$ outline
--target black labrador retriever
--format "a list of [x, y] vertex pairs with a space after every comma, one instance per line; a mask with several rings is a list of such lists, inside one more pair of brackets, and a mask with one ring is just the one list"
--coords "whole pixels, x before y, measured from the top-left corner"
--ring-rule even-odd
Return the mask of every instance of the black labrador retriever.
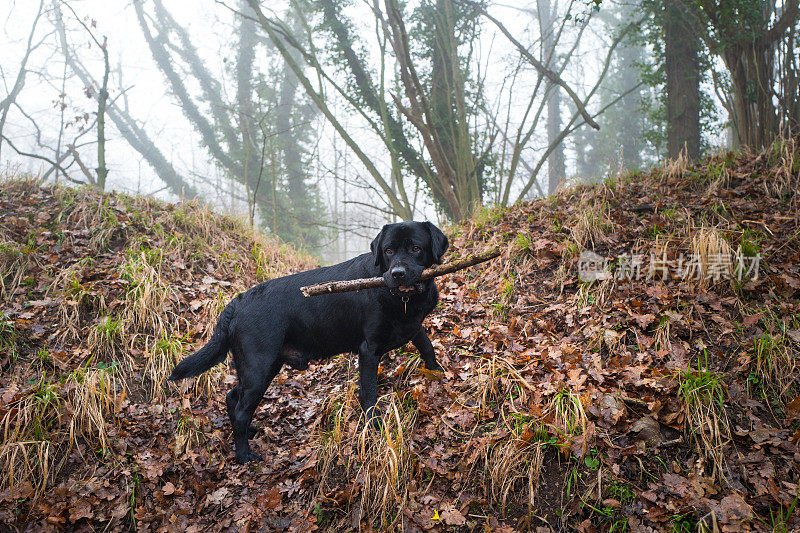
[[[437, 304], [438, 294], [435, 282], [418, 280], [424, 269], [440, 262], [448, 246], [448, 238], [431, 222], [403, 222], [385, 226], [371, 244], [371, 251], [345, 262], [266, 281], [237, 296], [223, 309], [210, 340], [201, 350], [179, 362], [168, 379], [178, 380], [198, 375], [224, 360], [231, 350], [239, 382], [226, 396], [227, 410], [233, 429], [237, 462], [241, 464], [262, 458], [250, 449], [249, 440], [255, 431], [251, 424], [254, 413], [268, 386], [284, 364], [299, 370], [307, 369], [311, 361], [349, 352], [357, 352], [359, 357], [359, 401], [369, 420], [375, 422], [374, 407], [377, 401], [377, 371], [380, 358], [386, 353], [411, 341], [419, 351], [427, 369], [440, 370], [431, 342], [421, 323]], [[305, 298], [299, 287], [330, 281], [375, 277], [382, 276], [388, 287], [355, 292], [327, 294]]]

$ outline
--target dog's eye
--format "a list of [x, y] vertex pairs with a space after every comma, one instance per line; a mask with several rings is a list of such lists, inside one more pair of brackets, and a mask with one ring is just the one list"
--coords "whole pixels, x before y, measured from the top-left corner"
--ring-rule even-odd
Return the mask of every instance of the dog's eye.
[[391, 248], [387, 248], [385, 251], [385, 252], [387, 255], [391, 255], [393, 254], [393, 250]]
[[413, 246], [411, 250], [414, 253], [419, 253], [421, 250], [422, 249], [418, 246]]

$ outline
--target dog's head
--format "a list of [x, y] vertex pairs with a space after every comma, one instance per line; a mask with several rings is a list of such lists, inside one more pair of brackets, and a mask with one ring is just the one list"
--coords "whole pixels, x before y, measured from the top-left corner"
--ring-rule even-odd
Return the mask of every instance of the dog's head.
[[423, 271], [434, 264], [441, 264], [443, 256], [449, 245], [448, 239], [436, 226], [429, 222], [403, 222], [385, 225], [371, 244], [371, 251], [388, 287], [394, 292], [405, 293], [418, 293], [425, 289], [419, 278]]

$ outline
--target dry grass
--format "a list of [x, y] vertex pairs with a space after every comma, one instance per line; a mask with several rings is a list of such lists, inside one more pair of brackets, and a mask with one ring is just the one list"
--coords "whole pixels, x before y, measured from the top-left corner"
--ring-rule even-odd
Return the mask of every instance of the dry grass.
[[208, 301], [206, 305], [207, 315], [203, 332], [203, 338], [209, 340], [211, 337], [216, 326], [218, 318], [228, 303], [232, 300], [235, 295], [232, 293], [225, 290], [219, 290], [215, 298]]
[[337, 384], [330, 393], [320, 415], [315, 424], [313, 432], [317, 447], [319, 482], [319, 496], [323, 496], [327, 488], [329, 475], [339, 466], [349, 470], [349, 460], [342, 455], [342, 448], [349, 435], [354, 434], [354, 429], [347, 426], [351, 422], [358, 419], [360, 410], [357, 398], [357, 384], [353, 379], [341, 384]]
[[314, 429], [314, 437], [318, 447], [318, 470], [320, 478], [318, 498], [323, 502], [332, 502], [337, 506], [344, 504], [348, 506], [353, 502], [338, 501], [335, 496], [329, 499], [329, 490], [337, 488], [334, 479], [357, 479], [361, 486], [360, 514], [381, 530], [386, 531], [399, 527], [404, 521], [403, 512], [409, 502], [408, 486], [411, 481], [413, 455], [411, 434], [416, 420], [416, 409], [403, 405], [393, 392], [379, 398], [376, 408], [382, 413], [381, 431], [377, 432], [367, 423], [363, 412], [358, 404], [355, 380], [351, 380], [333, 390]]
[[0, 491], [8, 490], [13, 494], [17, 491], [24, 493], [21, 486], [27, 483], [31, 484], [34, 500], [41, 496], [54, 475], [56, 470], [54, 445], [49, 441], [43, 440], [3, 442], [0, 446]]
[[716, 283], [723, 279], [730, 279], [734, 273], [734, 253], [730, 245], [725, 238], [714, 229], [702, 228], [693, 235], [692, 244], [692, 256], [696, 259], [696, 263], [687, 265], [686, 277], [690, 279], [697, 279], [699, 287], [708, 288], [712, 283]]
[[106, 250], [114, 239], [123, 239], [127, 236], [128, 228], [120, 222], [119, 215], [125, 211], [117, 205], [117, 197], [105, 194], [99, 194], [88, 188], [55, 188], [54, 193], [63, 207], [59, 218], [69, 227], [79, 230], [86, 230], [90, 233], [89, 248], [95, 252], [101, 252]]
[[763, 182], [768, 195], [775, 198], [783, 198], [791, 195], [792, 204], [796, 209], [798, 196], [797, 192], [800, 179], [800, 140], [795, 137], [787, 137], [775, 142], [770, 149], [776, 153], [778, 161], [775, 176]]
[[514, 417], [515, 424], [507, 424], [504, 434], [498, 438], [488, 441], [481, 453], [485, 470], [485, 481], [487, 485], [487, 491], [492, 501], [503, 509], [508, 508], [509, 497], [513, 495], [521, 495], [530, 512], [534, 507], [543, 465], [544, 453], [550, 439], [548, 433], [537, 421]]
[[[192, 394], [197, 397], [208, 400], [214, 398], [218, 393], [222, 382], [225, 376], [229, 373], [227, 364], [223, 363], [215, 366], [194, 379], [191, 386]], [[180, 359], [180, 355], [177, 357]]]
[[60, 424], [63, 401], [58, 390], [58, 384], [49, 380], [44, 375], [27, 392], [7, 406], [7, 410], [0, 424], [2, 428], [2, 442], [0, 446], [0, 490], [9, 489], [13, 492], [25, 483], [30, 483], [35, 496], [39, 497], [55, 473], [55, 446], [49, 439], [51, 431]]
[[103, 313], [108, 308], [102, 295], [91, 290], [89, 286], [82, 283], [85, 271], [93, 264], [94, 260], [90, 257], [87, 257], [57, 272], [47, 292], [48, 296], [58, 291], [64, 298], [59, 305], [59, 318], [62, 325], [61, 337], [62, 341], [66, 339], [78, 339], [85, 321], [93, 313]]
[[286, 244], [259, 234], [253, 233], [253, 243], [251, 251], [251, 256], [256, 268], [256, 276], [259, 281], [264, 281], [289, 272], [293, 272], [307, 268], [311, 258], [303, 252], [298, 253]]
[[699, 359], [697, 368], [693, 369], [691, 365], [684, 371], [678, 374], [679, 389], [678, 394], [683, 403], [684, 411], [684, 427], [687, 438], [694, 442], [700, 456], [710, 462], [713, 476], [719, 479], [724, 479], [725, 463], [725, 453], [724, 448], [731, 438], [731, 425], [726, 413], [724, 402], [726, 395], [721, 375], [708, 369], [707, 364], [702, 368]]
[[690, 161], [684, 148], [676, 159], [668, 159], [664, 161], [660, 173], [668, 181], [673, 181], [682, 177], [687, 171], [690, 165]]
[[150, 399], [160, 401], [165, 400], [167, 388], [175, 385], [168, 385], [167, 377], [171, 374], [172, 370], [182, 358], [183, 344], [181, 340], [175, 337], [162, 336], [153, 344], [152, 348], [147, 348], [148, 358], [145, 364], [144, 374], [148, 381], [148, 388]]
[[800, 379], [797, 374], [797, 350], [786, 332], [792, 325], [781, 322], [772, 310], [768, 308], [763, 310], [762, 322], [765, 330], [759, 337], [753, 339], [752, 358], [755, 364], [754, 375], [758, 390], [761, 397], [768, 401], [766, 403], [769, 407], [776, 399], [784, 403], [791, 402], [796, 395], [796, 385]]
[[221, 267], [237, 274], [254, 269], [258, 280], [263, 281], [277, 276], [310, 268], [315, 264], [314, 258], [304, 252], [296, 250], [274, 237], [265, 236], [247, 225], [244, 220], [214, 214], [208, 206], [195, 201], [181, 204], [169, 213], [165, 213], [164, 208], [156, 203], [133, 200], [134, 207], [153, 215], [153, 223], [162, 226], [166, 235], [179, 234], [189, 236], [187, 240], [175, 243], [184, 262], [191, 263], [198, 250], [214, 250], [222, 260]]
[[397, 367], [394, 374], [397, 378], [396, 385], [403, 390], [409, 390], [411, 379], [420, 372], [431, 372], [425, 368], [420, 354], [416, 352], [407, 352], [405, 361]]
[[19, 172], [18, 169], [8, 168], [7, 166], [0, 175], [0, 184], [7, 195], [18, 197], [26, 197], [36, 192], [42, 183], [38, 176]]
[[469, 394], [473, 398], [477, 400], [478, 406], [478, 416], [482, 417], [492, 411], [492, 404], [501, 404], [509, 399], [513, 390], [516, 400], [520, 405], [524, 405], [528, 398], [528, 394], [534, 390], [532, 386], [521, 374], [514, 362], [497, 353], [493, 353], [490, 357], [483, 358], [476, 364], [476, 378]]
[[662, 313], [656, 328], [654, 346], [656, 350], [665, 350], [670, 351], [672, 348], [672, 344], [671, 340], [673, 335], [672, 331], [674, 323], [678, 323], [684, 319], [680, 314], [671, 310], [667, 310]]
[[575, 304], [577, 308], [596, 305], [602, 308], [611, 301], [611, 296], [613, 293], [615, 285], [615, 281], [613, 277], [608, 278], [596, 281], [585, 282], [581, 281], [578, 286], [578, 289], [575, 295]]
[[125, 327], [125, 334], [131, 338], [131, 344], [135, 341], [135, 334], [141, 334], [145, 333], [157, 336], [168, 330], [176, 315], [172, 312], [173, 291], [171, 286], [161, 275], [160, 270], [163, 257], [161, 251], [147, 248], [140, 248], [139, 250], [129, 252], [128, 257], [121, 269], [121, 277], [129, 283], [124, 297], [123, 316]]
[[79, 435], [84, 441], [104, 451], [110, 448], [109, 438], [106, 424], [115, 422], [117, 412], [125, 394], [123, 386], [113, 367], [98, 369], [78, 369], [70, 375], [67, 381], [73, 389], [70, 401], [73, 413], [69, 428], [71, 442], [75, 442]]
[[622, 342], [623, 336], [618, 332], [612, 329], [605, 329], [595, 326], [587, 329], [585, 335], [588, 341], [587, 347], [591, 350], [601, 353], [617, 354]]
[[198, 450], [206, 441], [205, 431], [202, 428], [202, 421], [198, 418], [190, 415], [186, 415], [181, 417], [176, 426], [173, 448], [175, 454], [180, 457], [192, 454]]
[[576, 221], [570, 228], [570, 232], [573, 240], [581, 247], [585, 249], [593, 249], [607, 241], [607, 232], [613, 229], [613, 223], [610, 218], [608, 211], [608, 205], [604, 202], [597, 202], [592, 205], [584, 208], [579, 211]]
[[118, 349], [123, 337], [123, 328], [122, 321], [123, 319], [111, 316], [104, 316], [89, 328], [87, 339], [87, 344], [92, 353], [92, 359], [96, 356], [103, 360], [116, 359]]
[[58, 382], [51, 381], [46, 375], [42, 375], [37, 383], [32, 386], [26, 393], [9, 405], [6, 413], [1, 422], [2, 426], [3, 442], [7, 443], [15, 441], [42, 440], [46, 436], [49, 430], [60, 422], [63, 400], [60, 394]]
[[21, 245], [8, 238], [0, 232], [0, 297], [5, 297], [17, 288], [24, 278], [30, 259], [30, 253]]
[[362, 424], [357, 441], [357, 450], [360, 467], [359, 475], [363, 480], [361, 506], [363, 516], [379, 518], [379, 523], [384, 531], [393, 528], [404, 520], [403, 511], [408, 503], [408, 485], [411, 480], [411, 474], [413, 459], [411, 433], [416, 420], [416, 409], [404, 409], [398, 401], [396, 395], [392, 393], [380, 398], [377, 405], [383, 412], [381, 433], [377, 433], [368, 424]]
[[580, 395], [568, 388], [562, 388], [551, 398], [545, 411], [545, 418], [549, 419], [554, 427], [569, 437], [584, 434], [586, 430], [588, 419], [583, 404], [583, 400]]

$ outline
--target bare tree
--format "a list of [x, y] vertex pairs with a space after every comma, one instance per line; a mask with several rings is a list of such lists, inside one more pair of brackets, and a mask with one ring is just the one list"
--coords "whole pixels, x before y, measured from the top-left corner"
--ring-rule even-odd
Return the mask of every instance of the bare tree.
[[40, 0], [40, 2], [28, 36], [25, 52], [23, 56], [14, 82], [6, 97], [0, 100], [0, 155], [2, 152], [2, 147], [4, 138], [4, 129], [10, 108], [15, 102], [24, 87], [28, 70], [28, 63], [31, 55], [45, 40], [47, 36], [41, 38], [38, 42], [34, 43], [34, 39], [39, 21], [44, 11], [44, 0]]
[[[115, 99], [106, 100], [104, 112], [112, 121], [119, 132], [132, 147], [143, 156], [159, 177], [171, 191], [179, 197], [190, 199], [194, 198], [198, 195], [195, 187], [182, 177], [150, 138], [145, 129], [132, 118], [127, 108], [120, 105]], [[67, 65], [85, 87], [96, 87], [105, 85], [107, 93], [107, 82], [98, 83], [80, 61], [69, 44], [66, 29], [58, 0], [53, 0], [54, 20], [61, 50]], [[65, 153], [75, 158], [78, 153], [74, 141]], [[89, 93], [95, 98], [100, 98], [101, 92], [96, 90]], [[88, 181], [90, 175], [84, 171]]]
[[[576, 34], [571, 37], [554, 70], [548, 67], [534, 56], [528, 48], [518, 41], [498, 19], [483, 10], [483, 14], [504, 34], [520, 53], [521, 60], [535, 68], [538, 74], [534, 88], [530, 90], [525, 109], [512, 134], [510, 123], [504, 128], [503, 137], [510, 149], [509, 167], [500, 174], [506, 175], [497, 186], [502, 192], [498, 204], [510, 205], [512, 188], [521, 185], [514, 202], [524, 200], [533, 186], [541, 191], [538, 181], [539, 173], [548, 159], [575, 130], [585, 125], [599, 129], [596, 119], [637, 87], [632, 87], [595, 111], [590, 112], [588, 104], [593, 103], [609, 71], [615, 50], [631, 31], [639, 25], [643, 19], [636, 20], [627, 25], [610, 40], [600, 70], [585, 96], [581, 97], [563, 80], [562, 76], [581, 42], [581, 38], [591, 19], [591, 15], [585, 16], [578, 24]], [[540, 125], [540, 120], [548, 102], [546, 91], [542, 89], [548, 83], [563, 90], [574, 107], [571, 117], [563, 123], [555, 136], [549, 137], [545, 147], [533, 162], [524, 161], [523, 152], [530, 147], [531, 140]], [[554, 31], [552, 46], [558, 46], [572, 17], [572, 10], [576, 3], [572, 2], [567, 7], [567, 16], [562, 17], [558, 29]], [[508, 91], [508, 102], [518, 98], [512, 86]], [[520, 175], [520, 164], [526, 169], [527, 177]]]
[[[307, 175], [296, 161], [287, 161], [285, 154], [290, 151], [302, 154], [302, 148], [296, 143], [287, 149], [280, 145], [290, 141], [291, 130], [304, 126], [304, 121], [291, 118], [291, 111], [298, 106], [290, 92], [296, 92], [297, 84], [285, 69], [283, 77], [263, 76], [272, 81], [269, 97], [260, 98], [252, 81], [258, 74], [254, 61], [257, 46], [261, 44], [252, 15], [243, 1], [239, 6], [235, 63], [234, 70], [236, 89], [235, 98], [232, 102], [227, 99], [223, 86], [208, 69], [185, 28], [180, 25], [160, 0], [153, 0], [151, 14], [140, 1], [133, 4], [139, 25], [155, 62], [165, 79], [186, 118], [198, 134], [213, 160], [228, 177], [244, 186], [249, 200], [257, 205], [263, 215], [262, 220], [274, 232], [287, 239], [313, 246], [321, 215], [314, 202], [304, 201], [316, 193], [304, 186]], [[287, 115], [281, 115], [283, 130], [275, 129], [276, 111], [283, 105], [288, 106]], [[284, 163], [291, 163], [295, 172], [285, 181]], [[195, 82], [201, 91], [195, 96], [189, 89], [189, 82]], [[281, 93], [281, 105], [274, 105], [275, 93]], [[271, 179], [265, 180], [265, 171]]]
[[[537, 0], [540, 33], [542, 37], [541, 58], [543, 64], [552, 70], [557, 63], [557, 31], [559, 27], [558, 22], [558, 3], [547, 0]], [[548, 82], [546, 88], [547, 114], [547, 121], [546, 126], [548, 143], [553, 143], [561, 131], [561, 93], [552, 82]], [[566, 177], [565, 160], [563, 143], [559, 143], [548, 158], [548, 193], [553, 194]]]
[[[102, 43], [98, 40], [93, 31], [75, 12], [69, 4], [61, 0], [61, 4], [71, 11], [76, 20], [83, 28], [102, 53], [104, 66], [102, 82], [97, 89], [97, 103], [98, 107], [96, 118], [97, 144], [96, 148], [98, 165], [96, 169], [97, 180], [89, 179], [90, 183], [102, 191], [105, 190], [106, 180], [108, 173], [106, 162], [106, 137], [105, 133], [106, 117], [106, 111], [108, 103], [108, 88], [110, 69], [109, 55], [107, 48], [107, 38], [103, 37]], [[63, 28], [63, 23], [60, 10], [56, 4], [57, 18]], [[88, 173], [84, 169], [84, 173], [89, 177]], [[81, 164], [82, 169], [86, 168]], [[93, 88], [98, 86], [89, 86]]]

